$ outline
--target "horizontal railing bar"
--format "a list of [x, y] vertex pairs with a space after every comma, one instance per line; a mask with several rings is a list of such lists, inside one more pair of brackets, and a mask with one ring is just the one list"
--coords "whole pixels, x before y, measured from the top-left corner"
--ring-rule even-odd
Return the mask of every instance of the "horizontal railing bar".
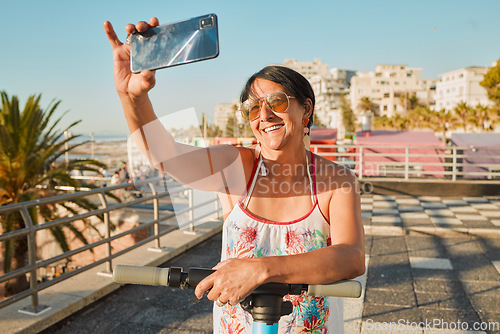
[[28, 265], [24, 266], [24, 267], [16, 269], [13, 271], [11, 271], [0, 276], [0, 283], [2, 283], [11, 279], [13, 279], [19, 276], [24, 275], [29, 272], [33, 270], [32, 266]]
[[[39, 261], [33, 265], [20, 268], [0, 276], [0, 282], [4, 282], [29, 273], [36, 275], [37, 270], [65, 260], [69, 262], [70, 258], [83, 252], [91, 250], [137, 232], [173, 218], [179, 213], [191, 211], [216, 202], [217, 198], [205, 201], [194, 206], [185, 208], [176, 212], [170, 212], [166, 215], [162, 215], [157, 219], [144, 223], [122, 232], [58, 255], [45, 260]], [[157, 200], [178, 193], [182, 193], [189, 189], [185, 186], [169, 187], [162, 176], [154, 179], [147, 179], [134, 184], [151, 184], [158, 181], [164, 181], [165, 192], [160, 191], [154, 195], [140, 197], [128, 202], [116, 203], [69, 217], [65, 217], [35, 226], [30, 229], [26, 228], [1, 234], [0, 241], [26, 236], [30, 233], [57, 226], [70, 224], [75, 221], [115, 211], [122, 208], [132, 207], [137, 204]], [[126, 253], [144, 244], [157, 239], [178, 228], [178, 226], [170, 226], [162, 231], [151, 235], [140, 241], [115, 253], [111, 253], [99, 260], [61, 275], [48, 281], [40, 283], [34, 288], [28, 289], [8, 298], [0, 303], [0, 309], [28, 296], [36, 296], [39, 291], [101, 264], [106, 263], [117, 257]], [[110, 187], [100, 188], [78, 193], [60, 195], [53, 197], [1, 207], [1, 213], [8, 213], [61, 201], [68, 201], [79, 198], [96, 195], [106, 196], [106, 193], [119, 189], [130, 187], [130, 183]], [[189, 224], [219, 212], [217, 209], [211, 211], [188, 222]]]
[[311, 148], [336, 148], [351, 149], [355, 149], [363, 147], [364, 149], [369, 148], [384, 148], [391, 147], [389, 148], [407, 149], [405, 148], [414, 149], [429, 149], [429, 148], [442, 150], [446, 150], [450, 151], [455, 150], [459, 151], [460, 150], [484, 150], [499, 151], [500, 153], [500, 148], [496, 147], [475, 146], [473, 147], [452, 146], [426, 145], [389, 145], [391, 146], [383, 145], [367, 145], [363, 144], [351, 145], [341, 145], [333, 144], [335, 145], [327, 144], [311, 144]]
[[[63, 260], [80, 253], [107, 243], [133, 233], [139, 230], [152, 226], [156, 223], [160, 223], [175, 217], [179, 213], [173, 213], [161, 217], [157, 220], [150, 221], [137, 226], [118, 234], [114, 235], [109, 238], [103, 239], [71, 251], [69, 251], [49, 259], [37, 262], [35, 269], [45, 267], [55, 262]], [[25, 266], [25, 267], [9, 273], [0, 276], [0, 283], [27, 273], [32, 270], [31, 266]], [[195, 207], [193, 209], [215, 202], [218, 199], [213, 199], [199, 204]], [[185, 208], [181, 213], [189, 211], [192, 208]], [[216, 213], [218, 211], [214, 210], [207, 215]], [[201, 218], [198, 217], [196, 220], [189, 221], [188, 223], [194, 222]], [[160, 233], [158, 237], [163, 235], [166, 233]], [[154, 240], [156, 236], [152, 236]]]
[[3, 308], [8, 306], [25, 298], [31, 295], [36, 292], [36, 290], [31, 288], [24, 290], [2, 301], [0, 301], [0, 310]]
[[214, 214], [217, 213], [217, 210], [212, 210], [214, 211], [211, 211], [207, 213], [192, 220], [190, 223], [193, 223], [198, 221], [204, 218]]
[[132, 206], [144, 202], [153, 200], [157, 198], [161, 198], [166, 197], [170, 195], [169, 193], [160, 193], [160, 194], [143, 197], [134, 200], [129, 202], [117, 203], [110, 204], [107, 208], [98, 209], [74, 216], [66, 217], [58, 219], [42, 224], [35, 225], [34, 227], [36, 231], [49, 228], [83, 219], [88, 218], [86, 217], [96, 216], [100, 214], [107, 213], [115, 210]]
[[[175, 217], [176, 213], [172, 213], [166, 216], [162, 216], [157, 220], [155, 220], [143, 223], [137, 226], [123, 232], [114, 235], [108, 238], [103, 239], [81, 247], [75, 250], [67, 252], [47, 260], [39, 261], [36, 267], [37, 269], [43, 267], [47, 266], [53, 263], [77, 254], [99, 246], [106, 243], [114, 241], [120, 238], [133, 233], [144, 228], [152, 226], [157, 223], [160, 223]], [[65, 257], [61, 257], [66, 254], [68, 254]]]
[[0, 242], [2, 242], [9, 239], [12, 239], [28, 235], [30, 233], [29, 228], [26, 228], [26, 227], [22, 229], [9, 232], [7, 232], [0, 234]]
[[[98, 260], [80, 268], [64, 273], [57, 277], [51, 280], [39, 283], [38, 286], [38, 291], [43, 290], [58, 283], [74, 276], [83, 272], [91, 269], [108, 261], [126, 253], [145, 244], [174, 230], [178, 228], [175, 227], [170, 228], [162, 232], [158, 235], [153, 235], [135, 243], [135, 244], [127, 248], [112, 254], [111, 256]], [[24, 294], [23, 298], [27, 296]]]
[[117, 185], [102, 188], [98, 188], [87, 191], [81, 192], [77, 192], [69, 194], [64, 194], [46, 198], [26, 202], [11, 204], [0, 207], [0, 214], [8, 212], [12, 210], [19, 210], [24, 204], [28, 208], [35, 206], [50, 204], [57, 202], [65, 201], [69, 201], [73, 199], [94, 195], [101, 194], [128, 187], [141, 185], [149, 183], [153, 183], [157, 181], [164, 180], [164, 177], [154, 177], [156, 178], [146, 179], [134, 182], [133, 184], [129, 183], [125, 183]]

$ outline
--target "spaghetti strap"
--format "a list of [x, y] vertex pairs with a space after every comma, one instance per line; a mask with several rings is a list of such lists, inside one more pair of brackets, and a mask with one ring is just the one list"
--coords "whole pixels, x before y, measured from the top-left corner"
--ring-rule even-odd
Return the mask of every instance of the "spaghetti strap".
[[[266, 162], [262, 156], [255, 156], [253, 175], [249, 178], [247, 195], [242, 202], [235, 206], [225, 220], [222, 235], [221, 261], [233, 258], [252, 258], [262, 256], [279, 256], [299, 254], [331, 245], [331, 230], [329, 222], [322, 213], [316, 196], [315, 173], [315, 156], [307, 150], [307, 177], [304, 173], [304, 164], [299, 165], [301, 171], [299, 177], [303, 186], [300, 202], [307, 202], [307, 179], [311, 187], [311, 198], [315, 201], [310, 211], [298, 218], [286, 221], [280, 220], [269, 220], [252, 214], [243, 205], [248, 206], [252, 192], [262, 190], [256, 183]], [[318, 296], [297, 295], [285, 297], [293, 306], [293, 316], [289, 315], [282, 317], [278, 325], [280, 333], [291, 332], [295, 333], [308, 331], [313, 323], [317, 332], [333, 331], [342, 333], [343, 318], [342, 313], [343, 308], [342, 299]], [[242, 334], [251, 334], [252, 330], [251, 318], [239, 305], [219, 307], [214, 303], [213, 321], [215, 333], [229, 332], [234, 328], [240, 328]], [[290, 211], [294, 211], [294, 206], [285, 203]]]
[[[313, 204], [314, 206], [316, 202], [316, 190], [315, 186], [316, 186], [314, 181], [315, 181], [311, 176], [310, 169], [309, 171], [309, 166], [308, 155], [306, 151], [306, 168], [310, 184], [312, 205]], [[314, 157], [311, 151], [312, 162], [313, 168], [313, 176], [314, 174]]]
[[312, 186], [314, 198], [313, 202], [315, 203], [318, 202], [317, 195], [317, 185], [316, 180], [317, 182], [316, 175], [316, 160], [315, 155], [312, 151], [311, 153], [312, 167]]
[[[245, 196], [239, 201], [243, 204], [243, 208], [247, 208], [251, 195], [254, 189], [257, 178], [262, 169], [265, 169], [263, 162], [262, 156], [259, 151], [259, 158], [257, 168], [254, 168], [253, 175], [249, 188], [247, 185], [247, 190]], [[311, 151], [311, 155], [313, 171], [312, 176], [309, 167], [309, 161], [307, 151], [306, 153], [306, 168], [311, 190], [311, 200], [313, 205], [315, 205], [317, 201], [316, 183], [315, 174], [315, 160], [314, 155]]]
[[262, 157], [263, 156], [259, 155], [259, 159], [257, 167], [255, 170], [251, 183], [250, 187], [247, 192], [244, 199], [243, 206], [246, 209], [247, 206], [256, 183], [257, 177], [263, 166], [263, 162]]

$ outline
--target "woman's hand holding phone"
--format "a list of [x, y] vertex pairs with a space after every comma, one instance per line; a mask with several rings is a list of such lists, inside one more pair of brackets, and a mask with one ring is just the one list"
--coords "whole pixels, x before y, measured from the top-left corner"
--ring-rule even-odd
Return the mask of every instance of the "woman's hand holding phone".
[[[104, 22], [104, 29], [113, 51], [113, 62], [115, 85], [117, 91], [121, 98], [126, 97], [133, 99], [144, 96], [150, 90], [155, 86], [155, 71], [145, 70], [136, 74], [132, 73], [130, 67], [130, 45], [126, 42], [124, 43], [119, 40], [110, 21]], [[124, 28], [129, 36], [136, 31], [143, 32], [153, 26], [159, 26], [158, 18], [154, 17], [147, 22], [141, 21], [135, 25], [129, 24]]]

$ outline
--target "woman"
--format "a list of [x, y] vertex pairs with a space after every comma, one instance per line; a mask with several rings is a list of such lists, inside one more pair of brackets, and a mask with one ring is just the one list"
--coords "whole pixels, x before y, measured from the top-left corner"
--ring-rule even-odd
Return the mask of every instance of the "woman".
[[[303, 140], [312, 122], [315, 99], [311, 87], [307, 80], [295, 71], [279, 66], [266, 67], [249, 79], [241, 95], [241, 112], [249, 121], [259, 144], [249, 148], [235, 148], [231, 146], [217, 146], [204, 149], [190, 147], [176, 143], [158, 122], [147, 94], [155, 82], [153, 71], [130, 74], [129, 46], [119, 41], [110, 23], [105, 21], [104, 27], [113, 49], [115, 83], [131, 133], [139, 146], [155, 167], [163, 169], [182, 183], [205, 190], [217, 191], [223, 207], [224, 217], [222, 260], [216, 267], [217, 271], [199, 283], [194, 293], [200, 299], [206, 291], [209, 299], [214, 301], [214, 332], [251, 333], [251, 318], [238, 304], [259, 285], [269, 282], [324, 284], [356, 277], [364, 273], [364, 236], [360, 213], [359, 194], [356, 178], [348, 169], [306, 151]], [[284, 297], [295, 305], [292, 314], [281, 318], [279, 333], [317, 332], [343, 333], [342, 304], [340, 299], [301, 295]], [[127, 33], [140, 32], [159, 24], [155, 17], [148, 21], [126, 26]]]

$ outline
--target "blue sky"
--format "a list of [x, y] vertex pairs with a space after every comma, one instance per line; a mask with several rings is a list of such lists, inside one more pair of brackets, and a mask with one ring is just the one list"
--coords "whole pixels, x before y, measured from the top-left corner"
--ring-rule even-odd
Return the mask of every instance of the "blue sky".
[[92, 1], [21, 1], [5, 2], [0, 8], [0, 19], [3, 29], [0, 57], [0, 90], [5, 90], [10, 95], [18, 95], [23, 104], [28, 95], [42, 93], [42, 105], [47, 105], [53, 98], [62, 100], [59, 112], [70, 111], [64, 118], [66, 124], [79, 119], [83, 121], [75, 129], [77, 133], [116, 134], [127, 134], [127, 128], [113, 84], [111, 50], [102, 27], [105, 20], [110, 20], [121, 38], [125, 38], [124, 25], [157, 16], [161, 24], [215, 12], [219, 19], [220, 57], [213, 60], [157, 71], [157, 85], [151, 95], [157, 114], [161, 116], [191, 107], [199, 114], [206, 112], [212, 120], [214, 106], [218, 103], [227, 103], [238, 97], [241, 87], [249, 76], [269, 63], [281, 63], [286, 58], [308, 61], [318, 57], [331, 67], [370, 72], [378, 64], [406, 64], [412, 67], [423, 68], [424, 78], [437, 78], [438, 74], [468, 66], [489, 66], [500, 57], [500, 21], [498, 17], [500, 1], [494, 0], [463, 1], [459, 0], [409, 1], [380, 0], [374, 1], [199, 1]]

